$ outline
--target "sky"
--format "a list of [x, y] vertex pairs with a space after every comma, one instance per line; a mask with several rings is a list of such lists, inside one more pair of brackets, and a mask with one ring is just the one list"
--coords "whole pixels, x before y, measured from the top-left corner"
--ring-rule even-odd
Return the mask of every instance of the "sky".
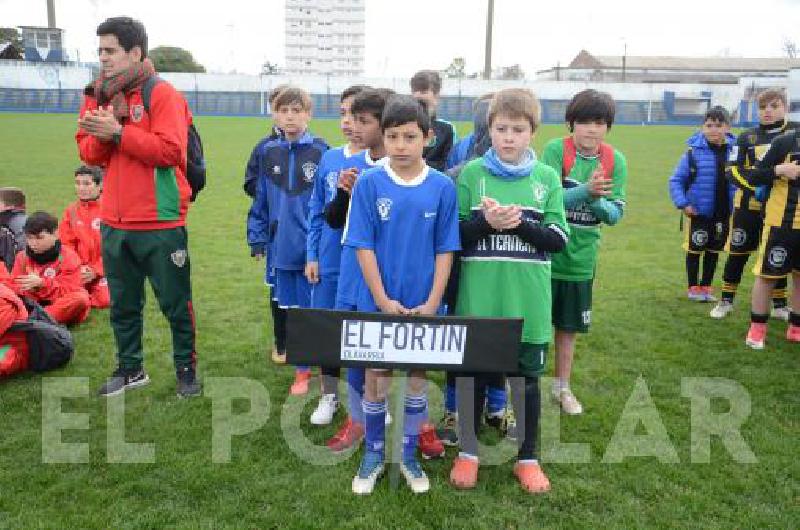
[[[783, 44], [787, 38], [800, 44], [800, 0], [729, 0], [725, 2], [688, 0], [670, 0], [665, 2], [609, 0], [536, 1], [532, 0], [496, 0], [494, 14], [493, 67], [519, 64], [530, 79], [538, 71], [560, 64], [565, 67], [582, 48], [596, 55], [623, 55], [650, 55], [768, 57], [784, 56]], [[284, 65], [284, 0], [227, 0], [215, 2], [172, 0], [56, 0], [56, 25], [65, 30], [65, 43], [71, 59], [97, 61], [95, 27], [108, 16], [129, 15], [142, 21], [148, 30], [150, 48], [163, 44], [188, 49], [208, 71], [257, 74], [265, 61]], [[465, 57], [467, 74], [483, 70], [486, 0], [366, 0], [366, 77], [406, 77], [421, 68], [445, 69], [455, 57]], [[46, 0], [0, 0], [0, 26], [47, 25]]]

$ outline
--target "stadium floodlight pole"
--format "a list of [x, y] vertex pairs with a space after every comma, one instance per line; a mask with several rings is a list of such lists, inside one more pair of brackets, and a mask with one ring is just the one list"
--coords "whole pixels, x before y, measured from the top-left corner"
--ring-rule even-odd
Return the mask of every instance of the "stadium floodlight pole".
[[55, 0], [47, 0], [46, 2], [47, 6], [48, 28], [56, 28], [55, 6], [54, 3]]
[[492, 48], [492, 32], [493, 20], [494, 0], [488, 0], [487, 13], [486, 38], [485, 51], [484, 79], [488, 80], [491, 79], [492, 59], [491, 60]]

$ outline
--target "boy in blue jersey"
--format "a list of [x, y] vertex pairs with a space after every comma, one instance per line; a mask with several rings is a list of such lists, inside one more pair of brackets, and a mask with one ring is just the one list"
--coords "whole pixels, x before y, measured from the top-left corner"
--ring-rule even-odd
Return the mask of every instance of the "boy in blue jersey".
[[[354, 186], [352, 203], [344, 245], [356, 248], [357, 257], [367, 289], [358, 293], [357, 310], [369, 312], [433, 315], [439, 312], [454, 253], [460, 249], [458, 219], [455, 188], [449, 177], [427, 166], [422, 155], [431, 130], [430, 118], [420, 103], [409, 97], [396, 95], [389, 99], [381, 123], [389, 164], [365, 172]], [[369, 369], [366, 373], [364, 405], [366, 428], [366, 449], [352, 488], [355, 494], [370, 494], [384, 467], [386, 397], [391, 382], [390, 371]], [[415, 455], [420, 424], [427, 415], [426, 379], [424, 371], [410, 371], [405, 402], [404, 433], [401, 472], [414, 493], [428, 492], [429, 482]]]
[[[380, 163], [386, 153], [384, 148], [380, 122], [387, 99], [392, 92], [385, 89], [369, 89], [363, 91], [354, 98], [351, 108], [353, 115], [353, 136], [355, 141], [364, 148], [362, 152], [348, 159], [345, 163], [346, 169], [340, 173], [335, 198], [326, 204], [324, 213], [327, 225], [344, 230], [349, 209], [352, 188], [358, 176], [366, 170]], [[348, 418], [340, 429], [326, 444], [332, 451], [338, 453], [360, 443], [364, 435], [364, 417], [362, 404], [364, 380], [364, 370], [360, 368], [349, 368], [347, 372], [348, 386]], [[351, 247], [344, 247], [341, 251], [339, 282], [337, 286], [334, 305], [337, 310], [356, 311], [357, 294], [363, 287], [363, 281], [356, 257], [355, 250]]]
[[[272, 112], [275, 100], [282, 90], [289, 86], [285, 84], [281, 84], [271, 90], [268, 96], [268, 103], [273, 123], [270, 129], [270, 133], [261, 141], [269, 141], [277, 139], [282, 136], [282, 130], [277, 113]], [[256, 190], [256, 185], [258, 174], [258, 170], [257, 166], [252, 166], [248, 164], [245, 174], [243, 188], [245, 192], [249, 197], [254, 198]], [[249, 162], [256, 162], [252, 157]]]
[[[328, 146], [322, 139], [314, 137], [306, 129], [311, 116], [311, 100], [309, 94], [300, 88], [288, 87], [276, 97], [274, 109], [283, 130], [281, 138], [259, 144], [253, 154], [259, 171], [255, 196], [248, 215], [247, 232], [252, 254], [258, 259], [268, 255], [268, 269], [274, 268], [274, 297], [281, 308], [298, 307], [309, 307], [311, 290], [305, 275], [308, 206], [317, 166]], [[308, 367], [298, 367], [290, 391], [294, 396], [307, 393], [311, 373]]]
[[[362, 150], [361, 145], [353, 137], [353, 117], [351, 109], [354, 98], [368, 87], [361, 85], [355, 85], [342, 92], [340, 99], [340, 127], [348, 142], [344, 146], [327, 151], [322, 157], [318, 166], [309, 205], [308, 231], [306, 257], [305, 275], [312, 287], [311, 307], [322, 309], [334, 309], [338, 281], [341, 250], [342, 228], [333, 228], [325, 222], [324, 208], [336, 195], [339, 173], [349, 167], [347, 160]], [[321, 396], [317, 407], [310, 417], [311, 425], [326, 425], [330, 423], [338, 407], [338, 388], [339, 369], [322, 366], [321, 371]]]

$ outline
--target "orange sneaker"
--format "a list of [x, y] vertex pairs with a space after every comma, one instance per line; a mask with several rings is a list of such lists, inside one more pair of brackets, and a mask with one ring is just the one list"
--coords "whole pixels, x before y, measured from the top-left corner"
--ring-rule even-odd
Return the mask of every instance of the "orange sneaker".
[[302, 395], [306, 394], [309, 390], [309, 382], [311, 378], [311, 370], [295, 370], [295, 378], [293, 383], [290, 388], [290, 394], [295, 396]]
[[327, 441], [326, 445], [332, 452], [337, 453], [343, 452], [351, 447], [356, 446], [363, 440], [365, 432], [363, 424], [354, 422], [351, 417], [348, 417], [343, 426]]
[[454, 461], [450, 474], [450, 482], [456, 489], [471, 489], [475, 487], [477, 483], [479, 464], [478, 459], [458, 456]]
[[763, 323], [751, 323], [746, 339], [746, 345], [754, 349], [760, 350], [764, 348], [765, 340], [767, 332], [767, 324]]
[[786, 339], [791, 342], [800, 342], [800, 326], [790, 325], [787, 329], [786, 335]]
[[530, 493], [543, 493], [550, 490], [550, 484], [549, 480], [542, 470], [538, 463], [530, 462], [517, 462], [514, 467], [514, 473], [523, 488]]
[[425, 423], [421, 425], [418, 440], [418, 446], [424, 459], [427, 459], [443, 457], [445, 453], [445, 448], [443, 443], [439, 438], [436, 432], [435, 426], [431, 423]]

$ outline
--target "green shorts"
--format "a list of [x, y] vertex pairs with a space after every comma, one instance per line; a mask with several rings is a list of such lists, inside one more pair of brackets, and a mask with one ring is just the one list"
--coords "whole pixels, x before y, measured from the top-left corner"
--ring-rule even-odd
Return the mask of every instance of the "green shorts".
[[587, 333], [591, 323], [591, 315], [593, 279], [578, 281], [552, 279], [552, 322], [556, 330], [574, 333]]
[[518, 368], [518, 374], [527, 377], [536, 377], [543, 374], [546, 362], [546, 356], [548, 349], [548, 344], [533, 344], [524, 342], [520, 344]]

